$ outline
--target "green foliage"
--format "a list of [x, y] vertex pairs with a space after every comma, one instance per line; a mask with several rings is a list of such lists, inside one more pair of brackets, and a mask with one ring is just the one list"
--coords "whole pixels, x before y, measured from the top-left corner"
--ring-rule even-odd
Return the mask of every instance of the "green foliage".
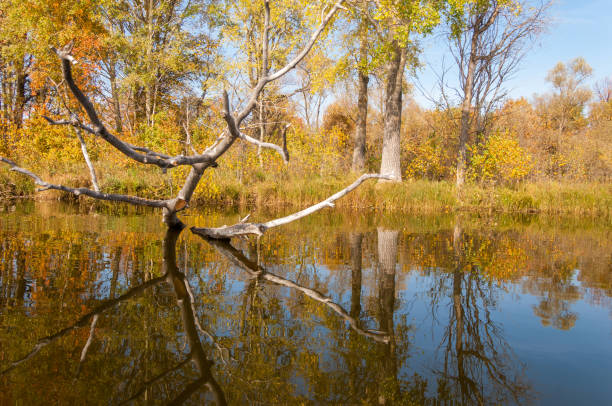
[[523, 6], [522, 2], [518, 0], [448, 0], [443, 2], [443, 11], [450, 25], [450, 33], [452, 37], [457, 37], [464, 31], [474, 17], [479, 16], [487, 16], [493, 11], [494, 7], [510, 10], [513, 14], [519, 14]]

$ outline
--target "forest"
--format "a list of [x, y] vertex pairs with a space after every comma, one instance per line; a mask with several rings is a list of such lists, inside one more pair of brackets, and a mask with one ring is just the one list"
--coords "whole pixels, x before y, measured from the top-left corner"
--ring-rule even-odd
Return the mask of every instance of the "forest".
[[[609, 378], [612, 363], [612, 78], [592, 52], [546, 61], [540, 85], [521, 96], [512, 89], [520, 72], [556, 28], [556, 10], [587, 10], [589, 26], [612, 13], [607, 1], [501, 0], [0, 0], [0, 404], [261, 405], [523, 405], [608, 404], [612, 394]], [[612, 31], [599, 25], [598, 52]]]
[[[609, 215], [612, 204], [612, 77], [595, 77], [588, 61], [579, 56], [567, 61], [552, 61], [546, 78], [549, 92], [511, 99], [506, 85], [528, 52], [537, 52], [537, 41], [551, 29], [551, 2], [514, 0], [356, 0], [340, 2], [212, 0], [70, 0], [58, 2], [43, 0], [0, 0], [0, 156], [54, 184], [150, 199], [177, 194], [193, 167], [187, 158], [229, 136], [225, 110], [237, 109], [236, 143], [210, 162], [189, 198], [191, 204], [276, 205], [314, 203], [349, 184], [361, 173], [380, 173], [393, 181], [366, 184], [340, 205], [425, 211], [463, 207], [508, 211], [574, 212]], [[35, 195], [35, 185], [23, 174], [0, 170], [0, 198], [8, 199]], [[416, 102], [420, 72], [435, 69], [439, 81], [436, 92], [426, 92], [431, 105], [425, 107]], [[447, 67], [432, 67], [424, 64], [424, 41], [433, 41], [448, 52]], [[180, 165], [139, 165], [149, 157], [162, 161], [169, 157], [183, 157]], [[99, 126], [73, 89], [72, 84], [82, 93], [99, 119]], [[54, 192], [44, 192], [37, 197], [66, 197]], [[62, 63], [70, 65], [68, 81]]]

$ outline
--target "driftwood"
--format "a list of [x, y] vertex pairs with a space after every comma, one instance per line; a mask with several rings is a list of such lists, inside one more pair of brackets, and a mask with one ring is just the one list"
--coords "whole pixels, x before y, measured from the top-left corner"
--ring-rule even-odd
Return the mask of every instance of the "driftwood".
[[246, 271], [251, 277], [270, 282], [274, 284], [287, 287], [298, 291], [318, 302], [323, 304], [329, 308], [348, 323], [353, 330], [359, 334], [379, 342], [387, 344], [390, 340], [389, 334], [383, 331], [369, 330], [365, 330], [360, 327], [358, 321], [349, 315], [343, 307], [332, 301], [332, 299], [313, 289], [307, 288], [287, 279], [267, 271], [264, 267], [249, 259], [240, 251], [234, 247], [226, 240], [210, 239], [202, 237], [208, 242], [233, 264], [238, 267]]
[[5, 158], [0, 157], [1, 161], [11, 165], [11, 169], [33, 178], [38, 185], [42, 186], [41, 190], [53, 189], [77, 195], [84, 195], [92, 198], [162, 208], [163, 212], [163, 220], [168, 226], [180, 228], [184, 224], [177, 218], [177, 213], [187, 207], [205, 170], [217, 166], [216, 161], [239, 139], [256, 145], [260, 148], [269, 148], [278, 152], [286, 163], [289, 158], [286, 142], [281, 146], [257, 140], [242, 133], [240, 129], [242, 123], [249, 115], [257, 103], [257, 99], [267, 84], [279, 79], [293, 69], [306, 57], [338, 10], [342, 8], [343, 0], [337, 1], [327, 12], [302, 49], [285, 65], [274, 73], [269, 73], [269, 52], [270, 8], [268, 0], [264, 0], [264, 29], [262, 37], [262, 75], [248, 97], [247, 102], [240, 111], [232, 113], [230, 102], [227, 92], [223, 91], [223, 116], [227, 127], [216, 141], [201, 153], [196, 152], [192, 155], [184, 155], [172, 156], [125, 142], [108, 130], [102, 121], [94, 105], [76, 83], [72, 74], [72, 65], [79, 62], [71, 55], [73, 45], [71, 43], [61, 48], [51, 48], [60, 59], [64, 81], [87, 115], [89, 125], [75, 114], [68, 120], [56, 120], [49, 117], [45, 117], [51, 125], [69, 125], [104, 140], [127, 157], [142, 164], [153, 165], [165, 170], [182, 165], [192, 166], [185, 181], [176, 197], [163, 200], [152, 200], [131, 196], [112, 194], [105, 194], [98, 191], [81, 188], [77, 189], [45, 182], [36, 175]]
[[251, 234], [259, 236], [263, 235], [268, 229], [289, 223], [298, 220], [326, 207], [334, 207], [333, 202], [341, 198], [355, 189], [365, 181], [369, 179], [391, 179], [391, 176], [376, 174], [364, 174], [349, 186], [331, 196], [327, 199], [319, 203], [293, 214], [263, 223], [245, 223], [243, 220], [237, 224], [230, 226], [224, 226], [216, 228], [202, 228], [192, 227], [190, 231], [203, 237], [214, 239], [230, 239], [233, 237]]

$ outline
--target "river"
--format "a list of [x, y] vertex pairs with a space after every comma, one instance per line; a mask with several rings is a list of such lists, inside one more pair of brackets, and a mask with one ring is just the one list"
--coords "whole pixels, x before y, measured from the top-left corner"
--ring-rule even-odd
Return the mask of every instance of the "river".
[[[209, 242], [189, 232], [167, 232], [157, 212], [124, 208], [95, 210], [66, 204], [23, 201], [0, 209], [0, 405], [97, 404], [297, 404], [339, 404], [476, 405], [480, 404], [595, 405], [611, 404], [612, 390], [612, 226], [601, 219], [459, 214], [425, 216], [327, 210], [266, 233], [262, 238], [236, 239], [230, 242]], [[217, 226], [236, 223], [246, 212], [199, 212], [193, 208], [183, 220], [191, 226]], [[280, 213], [253, 212], [250, 221], [266, 221]]]

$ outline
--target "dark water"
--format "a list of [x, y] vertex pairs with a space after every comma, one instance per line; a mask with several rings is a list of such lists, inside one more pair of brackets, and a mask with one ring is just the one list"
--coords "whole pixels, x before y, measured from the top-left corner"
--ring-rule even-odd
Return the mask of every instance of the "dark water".
[[[186, 231], [167, 234], [157, 214], [125, 212], [117, 216], [65, 206], [24, 203], [0, 211], [0, 405], [71, 404], [222, 404], [387, 404], [474, 405], [481, 404], [612, 405], [612, 226], [603, 220], [449, 216], [430, 217], [384, 216], [328, 211], [271, 231], [260, 240], [237, 240], [229, 244], [212, 244]], [[232, 213], [191, 216], [185, 221], [197, 226], [231, 224], [240, 216]], [[273, 215], [255, 214], [255, 222]]]

